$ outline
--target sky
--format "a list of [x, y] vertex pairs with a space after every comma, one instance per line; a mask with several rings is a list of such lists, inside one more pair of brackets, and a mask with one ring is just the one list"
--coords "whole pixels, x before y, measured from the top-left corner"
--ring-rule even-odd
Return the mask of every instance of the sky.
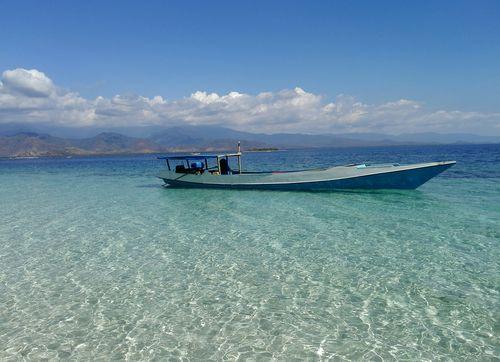
[[463, 132], [500, 136], [500, 1], [195, 1], [41, 1], [0, 0], [0, 123], [17, 122], [50, 123], [68, 126], [94, 126], [216, 124], [246, 131], [324, 133], [367, 132], [403, 133], [420, 132]]

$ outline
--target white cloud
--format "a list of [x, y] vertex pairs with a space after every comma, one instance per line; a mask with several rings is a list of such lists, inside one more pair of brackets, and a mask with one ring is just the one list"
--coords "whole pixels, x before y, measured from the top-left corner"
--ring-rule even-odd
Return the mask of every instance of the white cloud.
[[20, 68], [13, 70], [7, 70], [2, 73], [2, 88], [8, 92], [29, 97], [49, 97], [55, 90], [53, 83], [44, 73], [34, 69], [30, 70]]
[[277, 92], [264, 92], [254, 95], [233, 92], [223, 95], [201, 91], [195, 92], [188, 97], [176, 100], [167, 100], [158, 95], [152, 98], [140, 96], [127, 96], [117, 95], [111, 98], [99, 97], [92, 99], [83, 98], [78, 93], [65, 91], [58, 87], [43, 73], [37, 70], [16, 69], [3, 72], [0, 84], [0, 123], [20, 121], [52, 123], [70, 126], [80, 126], [177, 125], [181, 124], [200, 125], [222, 125], [241, 130], [264, 132], [300, 132], [311, 133], [374, 132], [394, 133], [433, 131], [440, 132], [468, 132], [486, 134], [500, 134], [500, 113], [465, 112], [457, 110], [428, 110], [424, 104], [412, 100], [402, 99], [381, 104], [365, 104], [348, 95], [339, 95], [332, 102], [320, 95], [308, 92], [298, 87]]

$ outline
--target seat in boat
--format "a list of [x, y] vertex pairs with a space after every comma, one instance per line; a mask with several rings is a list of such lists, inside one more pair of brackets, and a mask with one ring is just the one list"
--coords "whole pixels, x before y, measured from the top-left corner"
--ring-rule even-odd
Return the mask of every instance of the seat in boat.
[[223, 158], [219, 161], [220, 169], [220, 173], [223, 175], [227, 175], [231, 173], [231, 170], [229, 166], [228, 161], [224, 158]]

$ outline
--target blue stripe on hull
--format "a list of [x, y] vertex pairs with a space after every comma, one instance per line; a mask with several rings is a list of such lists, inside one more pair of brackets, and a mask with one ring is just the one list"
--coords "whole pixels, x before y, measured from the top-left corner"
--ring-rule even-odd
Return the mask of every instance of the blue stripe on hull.
[[406, 170], [402, 170], [342, 179], [296, 183], [254, 184], [227, 184], [205, 183], [178, 181], [164, 179], [165, 183], [173, 187], [192, 188], [240, 189], [269, 190], [321, 191], [351, 189], [415, 189], [445, 170], [452, 166], [452, 164], [445, 164]]

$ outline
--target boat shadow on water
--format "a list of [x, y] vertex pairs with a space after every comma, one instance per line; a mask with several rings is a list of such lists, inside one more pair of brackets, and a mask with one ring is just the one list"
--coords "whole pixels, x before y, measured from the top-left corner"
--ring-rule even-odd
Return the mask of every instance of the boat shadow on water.
[[161, 189], [165, 188], [166, 185], [158, 184], [140, 184], [142, 185], [137, 185], [134, 187], [141, 188], [148, 188], [157, 189]]
[[431, 196], [427, 193], [419, 189], [408, 190], [392, 189], [377, 189], [373, 190], [365, 189], [343, 189], [321, 190], [287, 190], [247, 189], [235, 189], [229, 188], [225, 189], [217, 188], [196, 188], [177, 186], [174, 187], [165, 184], [161, 185], [145, 185], [140, 187], [147, 187], [168, 190], [165, 194], [167, 195], [173, 192], [177, 195], [184, 195], [192, 197], [207, 195], [207, 192], [211, 193], [214, 197], [243, 195], [247, 196], [253, 193], [261, 195], [266, 194], [270, 195], [274, 194], [280, 197], [284, 195], [295, 196], [313, 195], [319, 197], [323, 196], [328, 197], [347, 197], [359, 196], [360, 198], [367, 197], [374, 199], [385, 200], [389, 199], [393, 202], [403, 202], [425, 200]]

